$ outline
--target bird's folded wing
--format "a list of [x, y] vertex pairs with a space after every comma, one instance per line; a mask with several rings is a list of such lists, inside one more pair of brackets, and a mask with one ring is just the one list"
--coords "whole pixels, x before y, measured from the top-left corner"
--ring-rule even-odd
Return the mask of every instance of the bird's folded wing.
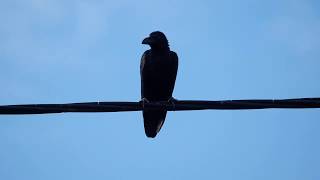
[[265, 99], [259, 100], [234, 100], [212, 101], [181, 100], [177, 101], [170, 102], [164, 101], [143, 103], [141, 102], [96, 102], [78, 103], [56, 104], [36, 104], [14, 105], [8, 105], [0, 106], [0, 114], [40, 114], [53, 113], [76, 112], [110, 112], [133, 111], [140, 111], [144, 109], [164, 109], [168, 111], [202, 110], [207, 110], [211, 109], [218, 110], [237, 110], [256, 109], [279, 108], [284, 108], [288, 109], [293, 108], [320, 108], [320, 98], [302, 98], [298, 99], [287, 99], [269, 100]]

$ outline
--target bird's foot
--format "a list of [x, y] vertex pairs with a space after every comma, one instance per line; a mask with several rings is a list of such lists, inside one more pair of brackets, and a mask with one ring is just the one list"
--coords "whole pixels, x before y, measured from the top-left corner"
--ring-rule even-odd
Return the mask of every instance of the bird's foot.
[[150, 101], [146, 98], [145, 97], [141, 99], [140, 102], [141, 104], [142, 102], [142, 108], [145, 109], [145, 105], [146, 103], [150, 103]]
[[173, 109], [174, 111], [175, 109], [175, 103], [179, 101], [173, 97], [171, 97], [167, 102], [171, 104]]

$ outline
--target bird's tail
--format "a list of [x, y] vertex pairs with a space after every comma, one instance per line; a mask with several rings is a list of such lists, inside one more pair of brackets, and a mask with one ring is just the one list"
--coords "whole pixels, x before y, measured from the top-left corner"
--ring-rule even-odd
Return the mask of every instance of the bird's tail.
[[167, 111], [165, 110], [145, 110], [143, 111], [144, 125], [145, 133], [147, 137], [154, 138], [160, 130], [164, 123], [166, 117]]

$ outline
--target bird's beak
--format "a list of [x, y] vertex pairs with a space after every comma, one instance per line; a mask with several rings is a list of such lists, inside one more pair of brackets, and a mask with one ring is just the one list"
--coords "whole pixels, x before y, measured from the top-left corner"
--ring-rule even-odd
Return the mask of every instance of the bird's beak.
[[150, 44], [148, 45], [152, 44], [153, 41], [152, 40], [150, 37], [145, 38], [142, 42], [142, 44]]

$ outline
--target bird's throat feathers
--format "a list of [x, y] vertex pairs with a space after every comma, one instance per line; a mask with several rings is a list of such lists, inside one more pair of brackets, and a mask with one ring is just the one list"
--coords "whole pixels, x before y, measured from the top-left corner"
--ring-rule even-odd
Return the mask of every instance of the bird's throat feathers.
[[168, 44], [156, 45], [150, 45], [151, 49], [151, 52], [158, 53], [162, 53], [170, 51], [169, 44], [167, 43]]

